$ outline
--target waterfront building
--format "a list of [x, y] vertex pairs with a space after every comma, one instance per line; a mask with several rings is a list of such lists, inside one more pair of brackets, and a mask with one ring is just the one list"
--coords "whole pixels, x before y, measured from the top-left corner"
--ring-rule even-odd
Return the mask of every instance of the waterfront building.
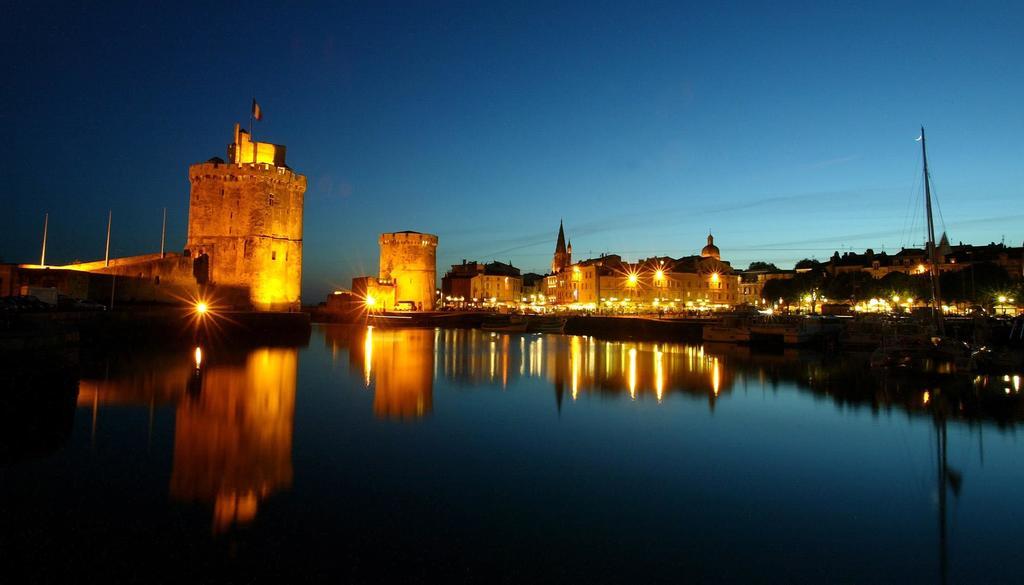
[[782, 270], [775, 268], [766, 268], [764, 269], [747, 270], [740, 273], [739, 292], [738, 300], [740, 304], [755, 305], [763, 304], [765, 300], [762, 295], [766, 283], [771, 280], [792, 279], [796, 274], [796, 270]]
[[[676, 258], [666, 256], [643, 259], [633, 263], [625, 261], [618, 255], [610, 254], [563, 266], [545, 278], [543, 294], [547, 303], [579, 309], [635, 312], [654, 311], [726, 309], [739, 303], [739, 278], [728, 262], [722, 261], [720, 252], [710, 234], [701, 254]], [[552, 266], [558, 265], [565, 256], [561, 255], [557, 244]], [[558, 243], [565, 239], [560, 225]]]
[[544, 294], [545, 278], [543, 275], [531, 272], [522, 275], [522, 300], [525, 302], [536, 302], [539, 296]]
[[483, 306], [492, 307], [518, 305], [522, 299], [523, 279], [518, 268], [508, 264], [495, 261], [487, 264], [463, 260], [462, 264], [452, 265], [451, 269], [442, 279], [442, 297], [446, 306], [455, 307]]
[[[927, 249], [915, 248], [903, 248], [895, 254], [889, 256], [885, 251], [877, 253], [869, 248], [862, 254], [851, 252], [840, 254], [837, 250], [824, 266], [826, 272], [833, 276], [846, 273], [865, 272], [878, 279], [894, 272], [912, 275], [928, 274], [931, 263]], [[988, 263], [1002, 267], [1013, 280], [1018, 281], [1024, 278], [1024, 246], [1018, 247], [1007, 246], [1002, 243], [991, 243], [987, 245], [975, 245], [959, 243], [955, 245], [950, 245], [947, 236], [943, 234], [936, 250], [939, 261], [938, 268], [940, 273], [956, 272], [978, 264]]]

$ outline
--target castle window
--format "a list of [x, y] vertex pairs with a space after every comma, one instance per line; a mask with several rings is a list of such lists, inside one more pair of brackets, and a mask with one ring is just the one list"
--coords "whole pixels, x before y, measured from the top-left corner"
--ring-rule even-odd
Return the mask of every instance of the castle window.
[[271, 260], [276, 260], [276, 251], [272, 251], [271, 258]]
[[272, 193], [268, 195], [268, 199], [267, 202], [268, 206], [274, 206], [277, 202], [275, 194]]

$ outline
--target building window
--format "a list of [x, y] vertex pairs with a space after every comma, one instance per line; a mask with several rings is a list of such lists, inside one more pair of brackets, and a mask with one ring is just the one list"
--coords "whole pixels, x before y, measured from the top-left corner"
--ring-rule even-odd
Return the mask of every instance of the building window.
[[276, 251], [272, 251], [271, 258], [271, 260], [276, 260]]

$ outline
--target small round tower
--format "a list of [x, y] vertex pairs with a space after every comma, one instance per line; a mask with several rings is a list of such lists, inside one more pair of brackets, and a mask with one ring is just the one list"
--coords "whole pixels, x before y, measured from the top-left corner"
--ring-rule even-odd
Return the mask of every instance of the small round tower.
[[380, 254], [380, 279], [392, 282], [395, 288], [395, 303], [411, 302], [416, 310], [433, 310], [435, 301], [437, 236], [413, 231], [382, 233], [379, 238]]

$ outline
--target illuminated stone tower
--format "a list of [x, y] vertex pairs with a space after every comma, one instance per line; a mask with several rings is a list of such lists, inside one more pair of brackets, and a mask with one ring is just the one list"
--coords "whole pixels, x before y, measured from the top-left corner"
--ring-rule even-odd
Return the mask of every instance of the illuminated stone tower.
[[558, 273], [572, 264], [571, 257], [571, 243], [567, 248], [562, 221], [560, 221], [559, 230], [556, 243], [556, 247], [552, 263], [552, 273]]
[[291, 170], [285, 163], [285, 146], [251, 141], [249, 134], [235, 124], [234, 140], [228, 147], [228, 162], [216, 158], [189, 167], [191, 187], [187, 248], [193, 258], [196, 279], [201, 284], [212, 284], [221, 302], [246, 303], [262, 311], [297, 310], [301, 305], [300, 289], [302, 256], [302, 217], [306, 177]]
[[392, 282], [395, 288], [395, 303], [412, 302], [416, 310], [433, 310], [435, 299], [437, 236], [413, 231], [403, 231], [392, 233], [382, 233], [379, 238], [380, 254], [380, 280]]

